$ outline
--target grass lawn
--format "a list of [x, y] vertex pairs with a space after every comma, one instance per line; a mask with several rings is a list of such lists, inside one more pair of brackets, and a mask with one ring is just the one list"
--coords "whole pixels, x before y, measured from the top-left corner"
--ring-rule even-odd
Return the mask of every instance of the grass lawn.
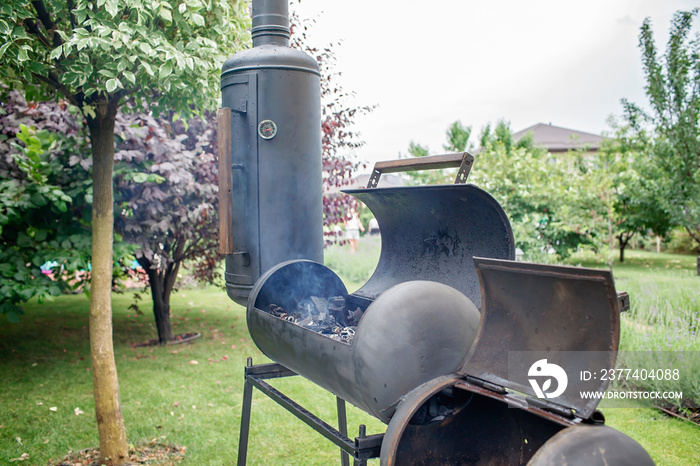
[[[255, 363], [268, 362], [249, 340], [245, 320], [245, 310], [228, 299], [224, 291], [211, 288], [181, 290], [172, 297], [174, 333], [201, 332], [202, 337], [191, 344], [135, 349], [131, 345], [157, 336], [148, 305], [142, 305], [143, 316], [128, 308], [132, 301], [132, 294], [113, 295], [115, 349], [123, 409], [129, 441], [135, 443], [156, 440], [186, 447], [185, 465], [232, 465], [236, 462], [243, 383], [243, 369], [247, 357], [252, 356]], [[27, 453], [29, 460], [11, 463], [45, 465], [51, 459], [57, 460], [68, 452], [98, 446], [91, 381], [87, 324], [88, 300], [83, 295], [63, 296], [46, 305], [30, 303], [20, 324], [0, 323], [0, 465]], [[643, 335], [659, 331], [661, 339], [674, 329], [688, 329], [700, 309], [695, 299], [700, 297], [694, 257], [628, 252], [626, 263], [614, 269], [618, 288], [631, 293], [633, 310], [623, 319], [623, 346], [627, 338], [637, 345], [655, 342]], [[254, 390], [248, 465], [325, 465], [339, 462], [338, 450], [279, 406]], [[661, 465], [700, 464], [700, 428], [652, 409], [603, 408], [609, 424], [633, 437], [648, 450], [656, 462]], [[362, 239], [357, 255], [350, 256], [345, 248], [330, 248], [326, 262], [341, 273], [351, 290], [364, 283], [372, 269], [366, 264], [377, 262], [378, 241]], [[335, 424], [335, 398], [300, 376], [273, 382], [285, 393], [328, 422]], [[368, 433], [384, 432], [384, 424], [348, 405], [350, 437], [355, 437], [360, 423], [368, 425]], [[674, 346], [699, 350], [697, 336], [691, 338], [689, 331]], [[596, 266], [590, 260], [583, 265]]]

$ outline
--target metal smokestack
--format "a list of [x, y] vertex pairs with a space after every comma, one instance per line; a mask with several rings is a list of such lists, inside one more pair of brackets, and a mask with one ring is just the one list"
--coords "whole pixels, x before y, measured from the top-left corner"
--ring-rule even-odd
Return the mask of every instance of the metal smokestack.
[[222, 105], [220, 112], [220, 172], [222, 253], [226, 254], [226, 284], [229, 297], [244, 306], [254, 283], [265, 271], [284, 261], [299, 259], [323, 262], [320, 72], [317, 62], [307, 54], [289, 47], [289, 28], [287, 0], [253, 0], [252, 28], [253, 48], [237, 53], [224, 64], [221, 77]]
[[253, 47], [269, 44], [283, 46], [288, 46], [290, 35], [288, 13], [288, 5], [287, 1], [267, 0], [253, 1], [251, 37], [252, 35]]

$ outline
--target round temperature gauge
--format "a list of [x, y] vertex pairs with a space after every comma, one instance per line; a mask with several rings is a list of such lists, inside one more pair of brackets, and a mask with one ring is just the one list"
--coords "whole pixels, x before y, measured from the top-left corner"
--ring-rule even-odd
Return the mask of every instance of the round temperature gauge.
[[261, 138], [268, 140], [273, 138], [277, 133], [277, 127], [274, 121], [270, 120], [264, 120], [259, 123], [258, 128], [258, 133]]

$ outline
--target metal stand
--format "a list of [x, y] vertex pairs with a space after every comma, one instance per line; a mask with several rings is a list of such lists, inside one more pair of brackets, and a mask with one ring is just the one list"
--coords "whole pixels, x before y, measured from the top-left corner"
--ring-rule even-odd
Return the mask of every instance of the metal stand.
[[336, 397], [338, 414], [339, 430], [337, 430], [264, 381], [268, 379], [293, 376], [298, 375], [279, 363], [252, 365], [252, 358], [248, 358], [246, 368], [238, 456], [238, 466], [246, 466], [253, 388], [254, 387], [279, 404], [341, 449], [341, 466], [349, 466], [349, 455], [352, 455], [355, 466], [365, 466], [367, 459], [379, 457], [382, 441], [385, 434], [366, 435], [366, 429], [364, 425], [359, 426], [359, 435], [353, 441], [347, 437], [347, 425], [345, 407], [345, 401], [340, 398]]

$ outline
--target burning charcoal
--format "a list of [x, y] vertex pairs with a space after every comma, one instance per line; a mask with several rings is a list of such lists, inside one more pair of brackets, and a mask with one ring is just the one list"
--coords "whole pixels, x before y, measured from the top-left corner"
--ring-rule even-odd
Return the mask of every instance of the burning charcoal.
[[328, 301], [328, 306], [330, 310], [341, 310], [346, 307], [346, 301], [344, 297], [342, 296], [334, 296], [336, 297], [331, 297]]
[[349, 314], [349, 321], [352, 325], [357, 326], [363, 314], [362, 310], [358, 307], [357, 307], [355, 311], [350, 311]]
[[283, 307], [271, 303], [268, 309], [270, 314], [279, 317], [286, 313]]
[[350, 323], [347, 320], [347, 307], [345, 298], [342, 296], [331, 297], [328, 301], [328, 310], [334, 317], [341, 326], [346, 326]]
[[311, 296], [310, 299], [314, 305], [320, 315], [323, 316], [327, 315], [329, 310], [329, 302], [327, 299], [314, 296]]
[[334, 316], [327, 314], [323, 320], [319, 324], [322, 328], [321, 333], [326, 334], [335, 333], [333, 330], [339, 326]]
[[296, 324], [300, 326], [308, 328], [314, 326], [314, 322], [312, 317], [310, 316], [297, 320]]
[[350, 343], [354, 337], [355, 332], [355, 328], [353, 327], [345, 327], [340, 333], [339, 335], [341, 339], [341, 341], [344, 341]]
[[285, 314], [281, 317], [288, 322], [297, 323], [297, 319], [292, 315], [288, 314]]

